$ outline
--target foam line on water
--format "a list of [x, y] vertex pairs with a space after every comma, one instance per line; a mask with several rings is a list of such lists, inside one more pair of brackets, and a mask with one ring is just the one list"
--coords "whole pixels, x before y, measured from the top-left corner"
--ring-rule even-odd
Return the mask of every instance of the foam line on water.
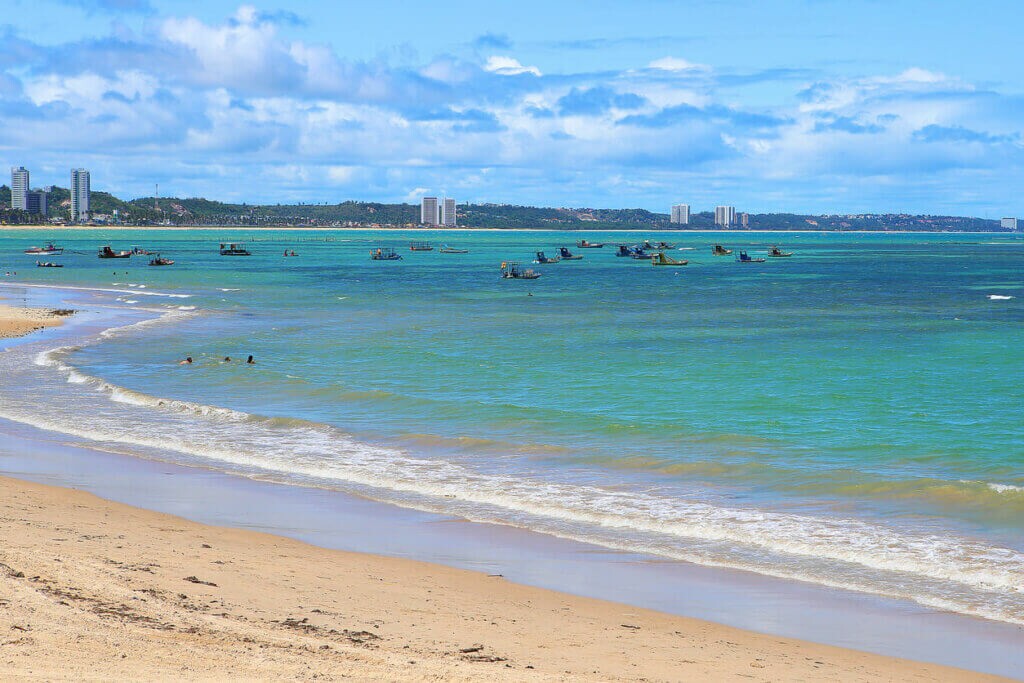
[[762, 509], [714, 505], [699, 500], [659, 495], [657, 491], [630, 491], [541, 479], [483, 473], [461, 463], [415, 456], [402, 450], [364, 443], [334, 426], [290, 418], [272, 418], [191, 401], [159, 397], [120, 386], [77, 369], [69, 359], [79, 348], [114, 336], [143, 333], [145, 328], [191, 314], [172, 310], [159, 317], [108, 330], [83, 342], [35, 352], [28, 364], [16, 348], [0, 357], [0, 369], [31, 382], [39, 390], [2, 397], [0, 412], [4, 417], [102, 444], [121, 444], [166, 454], [179, 454], [192, 462], [290, 482], [361, 491], [379, 499], [470, 519], [513, 525], [629, 551], [646, 552], [672, 558], [908, 598], [932, 606], [1024, 624], [1024, 554], [955, 535], [905, 531], [864, 520], [814, 516]]

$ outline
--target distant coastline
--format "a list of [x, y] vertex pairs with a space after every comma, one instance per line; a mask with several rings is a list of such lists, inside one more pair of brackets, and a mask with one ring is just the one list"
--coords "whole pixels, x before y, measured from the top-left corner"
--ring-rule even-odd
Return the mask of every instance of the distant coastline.
[[[351, 200], [333, 203], [273, 204], [228, 203], [200, 198], [148, 197], [123, 200], [107, 192], [90, 192], [90, 221], [82, 225], [101, 227], [218, 228], [413, 229], [417, 228], [450, 229], [443, 226], [422, 226], [420, 205], [405, 203], [392, 204]], [[456, 210], [457, 228], [507, 230], [516, 229], [579, 232], [616, 230], [679, 231], [720, 231], [712, 211], [697, 211], [690, 214], [688, 224], [671, 223], [669, 214], [638, 208], [543, 207], [489, 203], [459, 203]], [[1000, 220], [974, 217], [894, 213], [839, 213], [818, 215], [781, 212], [771, 213], [743, 213], [728, 230], [786, 232], [1014, 232], [1001, 226]], [[70, 198], [68, 190], [53, 186], [48, 193], [49, 218], [12, 209], [10, 188], [0, 185], [0, 225], [35, 225], [56, 227], [69, 218]]]
[[954, 230], [822, 230], [771, 229], [767, 228], [722, 230], [705, 228], [671, 229], [653, 227], [647, 228], [594, 228], [590, 229], [545, 227], [527, 228], [456, 227], [448, 228], [439, 226], [415, 227], [386, 225], [380, 226], [333, 226], [277, 225], [246, 226], [238, 225], [198, 225], [192, 226], [170, 225], [56, 225], [48, 224], [6, 225], [0, 224], [0, 230], [35, 232], [51, 232], [55, 230], [83, 231], [88, 230], [137, 231], [155, 230], [172, 231], [229, 231], [270, 232], [281, 231], [324, 232], [366, 232], [370, 231], [407, 232], [411, 231], [447, 233], [472, 232], [559, 232], [583, 235], [593, 233], [606, 234], [648, 232], [662, 232], [727, 235], [778, 234], [838, 234], [848, 235], [945, 234], [1019, 236], [1024, 237], [1024, 233], [995, 230], [982, 231]]

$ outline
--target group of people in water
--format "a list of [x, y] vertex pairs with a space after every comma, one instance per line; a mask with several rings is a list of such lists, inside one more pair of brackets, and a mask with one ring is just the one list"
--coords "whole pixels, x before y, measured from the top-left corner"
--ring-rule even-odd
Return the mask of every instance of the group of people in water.
[[[178, 362], [179, 365], [188, 365], [193, 364], [193, 356], [186, 356], [186, 358]], [[249, 354], [244, 364], [253, 365], [255, 364], [254, 356]], [[221, 362], [222, 363], [227, 363], [232, 362], [232, 358], [229, 356], [225, 356]]]

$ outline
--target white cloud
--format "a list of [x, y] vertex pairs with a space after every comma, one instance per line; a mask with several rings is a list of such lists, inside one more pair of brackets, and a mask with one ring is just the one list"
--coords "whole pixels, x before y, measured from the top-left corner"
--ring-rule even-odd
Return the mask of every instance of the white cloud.
[[503, 75], [510, 75], [531, 74], [539, 77], [543, 74], [536, 66], [525, 66], [515, 59], [510, 57], [502, 56], [490, 56], [487, 61], [484, 67], [486, 71]]
[[707, 65], [696, 63], [680, 58], [669, 56], [652, 61], [648, 64], [648, 68], [666, 71], [708, 71], [711, 69]]
[[431, 190], [428, 188], [420, 187], [416, 187], [404, 196], [404, 201], [409, 202], [419, 203], [423, 196], [431, 196]]

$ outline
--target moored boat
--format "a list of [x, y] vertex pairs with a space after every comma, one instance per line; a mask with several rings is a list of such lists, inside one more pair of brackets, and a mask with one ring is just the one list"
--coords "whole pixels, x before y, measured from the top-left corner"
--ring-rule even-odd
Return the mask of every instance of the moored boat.
[[576, 242], [576, 246], [579, 248], [603, 248], [604, 243], [594, 243], [590, 242], [585, 239], [582, 239]]
[[250, 252], [239, 244], [231, 243], [221, 243], [219, 253], [223, 256], [250, 256], [252, 252]]
[[390, 261], [401, 260], [402, 256], [396, 252], [393, 248], [387, 247], [378, 247], [370, 251], [371, 260], [380, 261]]
[[25, 254], [38, 255], [61, 255], [63, 251], [63, 247], [57, 247], [51, 242], [44, 247], [32, 247], [24, 251]]
[[108, 245], [100, 248], [98, 252], [98, 257], [102, 259], [111, 259], [118, 258], [116, 259], [131, 258], [131, 251], [115, 251]]
[[410, 251], [433, 251], [433, 246], [426, 242], [411, 242], [410, 245]]
[[151, 266], [169, 266], [174, 264], [174, 260], [163, 258], [158, 252], [153, 259], [151, 259], [148, 265]]
[[37, 267], [52, 268], [64, 268], [63, 264], [56, 263], [52, 262], [43, 262], [37, 261], [36, 264]]
[[729, 255], [733, 253], [731, 249], [725, 249], [721, 244], [715, 244], [712, 248], [713, 255], [718, 256], [722, 256]]
[[500, 265], [502, 279], [521, 279], [532, 280], [541, 277], [541, 273], [536, 272], [531, 269], [522, 269], [518, 262], [505, 261]]
[[566, 247], [563, 246], [558, 248], [558, 255], [561, 260], [582, 260], [584, 257], [581, 255], [575, 255]]
[[628, 246], [620, 244], [617, 248], [616, 257], [626, 257], [634, 259], [645, 259], [650, 258], [650, 255], [641, 247], [637, 245]]
[[660, 241], [652, 245], [649, 240], [644, 240], [642, 248], [645, 250], [653, 251], [658, 250], [666, 250], [673, 249], [676, 245], [668, 243], [664, 241]]
[[536, 258], [533, 263], [540, 264], [550, 264], [557, 263], [561, 260], [558, 256], [552, 257], [547, 257], [543, 251], [536, 251]]
[[793, 252], [784, 252], [777, 246], [772, 246], [769, 251], [768, 256], [777, 258], [782, 257], [791, 257], [793, 254]]
[[651, 256], [651, 262], [653, 266], [684, 266], [688, 264], [688, 261], [684, 259], [676, 259], [669, 257], [663, 252], [659, 252]]
[[767, 259], [759, 257], [755, 258], [749, 256], [746, 251], [741, 251], [736, 259], [737, 262], [746, 263], [758, 263], [765, 262]]
[[440, 253], [451, 254], [464, 254], [469, 253], [469, 250], [465, 249], [454, 248], [447, 245], [443, 245], [439, 250]]

